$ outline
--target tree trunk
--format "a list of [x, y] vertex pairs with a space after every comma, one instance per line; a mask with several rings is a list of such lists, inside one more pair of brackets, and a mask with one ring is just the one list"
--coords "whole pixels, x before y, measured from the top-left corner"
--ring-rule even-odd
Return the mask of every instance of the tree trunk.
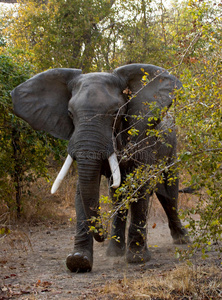
[[13, 180], [15, 188], [16, 208], [17, 213], [17, 217], [20, 218], [21, 216], [21, 194], [22, 188], [21, 184], [22, 178], [22, 169], [20, 157], [21, 155], [21, 150], [19, 144], [20, 137], [20, 133], [14, 128], [13, 127], [12, 134], [12, 142], [13, 152], [12, 159], [14, 163], [14, 169]]

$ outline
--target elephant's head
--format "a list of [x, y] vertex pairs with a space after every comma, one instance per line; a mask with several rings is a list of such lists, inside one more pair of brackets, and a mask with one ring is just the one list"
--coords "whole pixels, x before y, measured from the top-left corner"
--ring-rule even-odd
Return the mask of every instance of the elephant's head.
[[[95, 73], [83, 74], [77, 69], [52, 69], [37, 75], [15, 88], [12, 93], [15, 114], [24, 119], [36, 130], [43, 130], [58, 138], [69, 140], [68, 151], [69, 155], [57, 181], [61, 181], [61, 177], [66, 173], [66, 166], [70, 165], [73, 159], [77, 160], [80, 193], [83, 201], [87, 217], [97, 216], [99, 193], [99, 187], [102, 169], [104, 164], [108, 167], [110, 161], [110, 169], [113, 176], [113, 187], [117, 188], [120, 184], [120, 173], [115, 152], [121, 142], [122, 119], [124, 115], [134, 115], [140, 111], [143, 102], [155, 102], [160, 109], [172, 105], [172, 90], [181, 86], [180, 82], [173, 76], [163, 69], [152, 65], [142, 64], [132, 64], [115, 69], [113, 73]], [[131, 91], [132, 95], [138, 93], [130, 101], [126, 91]], [[148, 83], [145, 87], [142, 78], [146, 74]], [[115, 138], [117, 133], [120, 140], [119, 145]], [[53, 193], [57, 187], [53, 188]]]

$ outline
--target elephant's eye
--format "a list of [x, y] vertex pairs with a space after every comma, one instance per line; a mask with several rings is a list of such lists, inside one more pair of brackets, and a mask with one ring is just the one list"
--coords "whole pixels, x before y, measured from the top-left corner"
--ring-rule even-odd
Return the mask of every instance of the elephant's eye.
[[73, 116], [70, 110], [68, 110], [68, 115], [72, 120], [73, 118]]

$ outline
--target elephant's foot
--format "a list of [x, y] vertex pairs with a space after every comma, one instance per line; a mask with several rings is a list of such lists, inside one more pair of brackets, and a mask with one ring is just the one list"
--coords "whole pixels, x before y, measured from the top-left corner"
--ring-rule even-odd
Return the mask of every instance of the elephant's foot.
[[106, 253], [107, 256], [113, 257], [124, 256], [125, 252], [125, 243], [122, 243], [117, 241], [113, 239], [111, 239], [108, 246]]
[[136, 263], [136, 264], [148, 262], [151, 258], [151, 254], [147, 247], [148, 246], [142, 245], [144, 246], [138, 245], [139, 244], [133, 242], [133, 243], [130, 244], [127, 250], [126, 257], [127, 262], [130, 263]]
[[179, 245], [185, 244], [189, 244], [190, 242], [190, 238], [186, 235], [180, 235], [182, 236], [174, 237], [173, 239], [173, 243]]
[[176, 232], [174, 231], [173, 233], [171, 230], [171, 234], [173, 239], [173, 243], [178, 245], [183, 244], [188, 244], [190, 243], [190, 239], [188, 235], [188, 233], [186, 229], [182, 227], [183, 228], [181, 228]]
[[66, 264], [68, 268], [71, 272], [90, 272], [92, 268], [93, 262], [93, 258], [91, 253], [87, 251], [76, 251], [75, 253], [69, 254], [66, 260]]

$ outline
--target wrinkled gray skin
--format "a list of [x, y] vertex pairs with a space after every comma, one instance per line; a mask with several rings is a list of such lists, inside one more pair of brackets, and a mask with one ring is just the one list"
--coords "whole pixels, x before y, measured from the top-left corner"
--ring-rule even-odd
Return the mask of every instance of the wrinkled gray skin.
[[[67, 258], [67, 267], [74, 272], [84, 272], [92, 270], [93, 258], [93, 235], [89, 230], [87, 220], [93, 217], [98, 217], [99, 195], [99, 190], [101, 175], [105, 175], [110, 180], [111, 174], [107, 159], [115, 151], [119, 158], [124, 149], [131, 148], [131, 153], [136, 152], [130, 159], [120, 160], [119, 165], [123, 182], [127, 174], [141, 164], [151, 165], [160, 158], [167, 158], [169, 165], [176, 156], [176, 137], [172, 121], [167, 115], [163, 121], [158, 120], [148, 126], [147, 119], [152, 116], [152, 111], [144, 102], [155, 102], [158, 108], [170, 107], [173, 98], [172, 93], [174, 89], [181, 87], [181, 83], [173, 76], [161, 68], [152, 65], [142, 64], [132, 64], [115, 69], [113, 73], [97, 73], [81, 74], [81, 70], [75, 69], [53, 69], [39, 74], [15, 88], [12, 93], [15, 114], [27, 121], [34, 129], [46, 131], [56, 137], [69, 140], [68, 152], [77, 163], [79, 177], [78, 181], [75, 201], [77, 221], [74, 250]], [[147, 262], [150, 258], [146, 238], [146, 224], [149, 196], [146, 192], [148, 185], [141, 187], [138, 201], [131, 204], [131, 218], [127, 241], [125, 243], [125, 232], [127, 211], [118, 211], [114, 218], [111, 235], [119, 237], [119, 243], [115, 239], [111, 239], [106, 253], [111, 256], [121, 256], [126, 254], [126, 258], [129, 263]], [[187, 239], [185, 230], [182, 226], [177, 214], [178, 180], [172, 185], [167, 185], [167, 178], [171, 175], [169, 171], [163, 174], [165, 181], [159, 185], [156, 194], [168, 217], [171, 234], [175, 243], [185, 243]], [[146, 137], [146, 129], [155, 127], [165, 131], [166, 143], [171, 144], [172, 148], [160, 143], [156, 137]], [[127, 93], [130, 89], [133, 95], [138, 92], [142, 86], [141, 80], [144, 73], [141, 68], [148, 73], [149, 84], [138, 93], [136, 97], [129, 100]], [[139, 135], [132, 137], [127, 133], [131, 126], [139, 130]], [[98, 241], [103, 241], [105, 237], [94, 233], [94, 238]], [[143, 115], [145, 118], [135, 122], [133, 115]], [[110, 195], [114, 194], [115, 190], [110, 187]], [[169, 126], [173, 131], [169, 132]]]

